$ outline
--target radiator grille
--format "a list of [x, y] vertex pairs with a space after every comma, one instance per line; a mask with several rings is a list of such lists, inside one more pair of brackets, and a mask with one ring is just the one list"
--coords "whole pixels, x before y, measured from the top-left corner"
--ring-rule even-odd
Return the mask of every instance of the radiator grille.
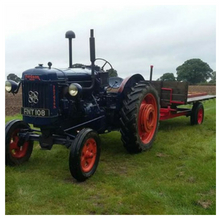
[[[32, 81], [34, 82], [28, 81], [24, 81], [22, 85], [23, 95], [23, 107], [40, 108], [44, 108], [48, 109], [50, 107], [49, 98], [49, 85], [46, 83], [38, 82]], [[33, 102], [31, 102], [30, 98], [30, 94], [31, 92], [35, 93], [35, 101]]]

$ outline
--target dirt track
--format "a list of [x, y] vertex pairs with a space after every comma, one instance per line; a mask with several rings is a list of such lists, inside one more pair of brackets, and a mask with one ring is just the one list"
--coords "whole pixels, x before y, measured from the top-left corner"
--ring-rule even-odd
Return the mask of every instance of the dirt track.
[[[22, 104], [22, 95], [21, 90], [17, 93], [19, 94], [14, 95], [7, 93], [5, 93], [5, 114], [6, 116], [10, 116], [21, 113], [20, 112], [20, 111]], [[209, 94], [216, 94], [216, 86], [189, 86], [189, 92], [206, 92]]]
[[20, 111], [22, 104], [22, 94], [20, 90], [18, 93], [19, 94], [14, 95], [10, 93], [5, 92], [5, 115], [8, 116], [18, 114], [20, 113]]

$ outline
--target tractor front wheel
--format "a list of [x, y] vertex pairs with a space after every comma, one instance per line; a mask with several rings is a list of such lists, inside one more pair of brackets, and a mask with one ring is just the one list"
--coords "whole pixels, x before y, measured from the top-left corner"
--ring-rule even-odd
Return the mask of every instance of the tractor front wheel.
[[69, 160], [69, 168], [72, 175], [77, 181], [84, 181], [90, 177], [94, 174], [97, 168], [99, 161], [101, 148], [100, 150], [100, 139], [97, 133], [91, 129], [87, 128], [85, 128], [80, 131], [73, 142], [71, 146]]
[[146, 150], [150, 149], [152, 145], [156, 135], [158, 129], [159, 117], [159, 101], [158, 97], [157, 92], [150, 84], [142, 84], [140, 83], [131, 88], [130, 93], [128, 93], [123, 102], [123, 106], [121, 110], [121, 138], [124, 145], [128, 152], [133, 153], [137, 153]]
[[33, 141], [29, 141], [24, 138], [19, 136], [22, 132], [25, 132], [25, 130], [30, 128], [28, 124], [23, 121], [17, 120], [12, 120], [6, 124], [5, 131], [5, 139], [6, 137], [5, 144], [5, 161], [6, 165], [12, 165], [10, 166], [19, 165], [26, 161], [30, 158], [33, 148]]

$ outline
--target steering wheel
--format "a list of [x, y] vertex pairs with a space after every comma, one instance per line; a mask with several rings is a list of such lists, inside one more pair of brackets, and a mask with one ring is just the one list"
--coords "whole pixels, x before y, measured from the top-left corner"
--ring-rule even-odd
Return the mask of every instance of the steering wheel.
[[104, 68], [106, 65], [107, 63], [109, 65], [112, 70], [113, 68], [111, 64], [109, 64], [111, 63], [106, 60], [102, 58], [96, 58], [95, 62], [96, 61], [99, 60], [104, 61], [104, 65], [102, 65], [101, 70], [105, 71]]

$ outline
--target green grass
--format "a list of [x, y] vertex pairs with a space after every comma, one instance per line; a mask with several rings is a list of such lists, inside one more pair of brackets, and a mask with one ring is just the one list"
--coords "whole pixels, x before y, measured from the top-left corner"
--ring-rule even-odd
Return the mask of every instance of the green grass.
[[[102, 147], [100, 162], [97, 170], [93, 177], [83, 183], [79, 183], [72, 179], [68, 166], [69, 150], [62, 146], [55, 145], [51, 151], [42, 151], [36, 142], [30, 161], [21, 166], [15, 167], [6, 167], [6, 180], [5, 184], [6, 190], [5, 202], [6, 214], [127, 214], [182, 214], [201, 215], [216, 214], [216, 102], [212, 100], [204, 102], [205, 112], [205, 116], [204, 123], [200, 126], [191, 126], [189, 122], [189, 118], [181, 117], [161, 122], [157, 136], [152, 149], [149, 151], [134, 155], [131, 155], [126, 152], [122, 145], [119, 132], [113, 132], [105, 135], [101, 135]], [[6, 121], [11, 120], [12, 117], [6, 117]], [[19, 115], [13, 118], [22, 118]]]

